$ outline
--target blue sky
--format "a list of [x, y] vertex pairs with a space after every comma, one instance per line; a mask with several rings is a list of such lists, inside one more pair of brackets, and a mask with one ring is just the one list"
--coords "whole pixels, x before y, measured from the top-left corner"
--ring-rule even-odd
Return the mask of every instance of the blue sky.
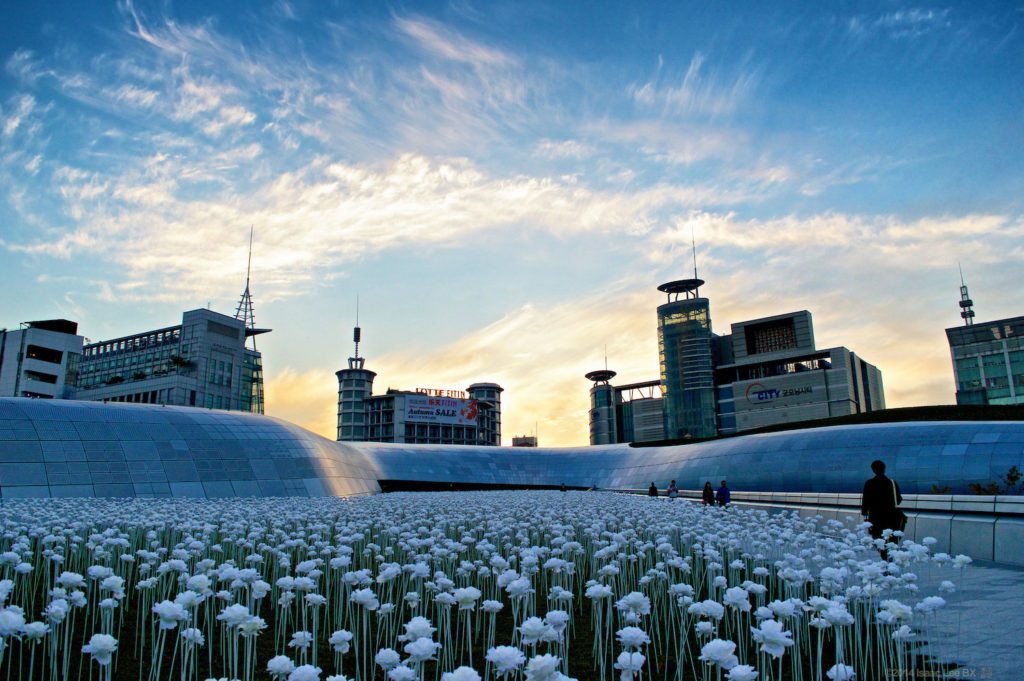
[[177, 322], [182, 310], [208, 305], [232, 314], [244, 282], [248, 227], [255, 224], [254, 287], [257, 321], [276, 330], [262, 341], [268, 380], [268, 412], [332, 435], [336, 370], [347, 355], [357, 293], [369, 365], [385, 387], [460, 387], [481, 379], [505, 384], [505, 437], [539, 428], [545, 445], [586, 442], [586, 372], [605, 360], [627, 381], [656, 378], [655, 285], [688, 274], [692, 233], [717, 332], [740, 320], [800, 309], [813, 312], [819, 346], [847, 345], [883, 370], [889, 406], [951, 402], [954, 390], [943, 328], [957, 324], [957, 260], [962, 260], [981, 320], [1023, 314], [1019, 277], [1024, 245], [1024, 82], [1024, 6], [1007, 3], [325, 3], [73, 3], [7, 6], [0, 24], [0, 326], [57, 315], [78, 320], [84, 334], [95, 340]]

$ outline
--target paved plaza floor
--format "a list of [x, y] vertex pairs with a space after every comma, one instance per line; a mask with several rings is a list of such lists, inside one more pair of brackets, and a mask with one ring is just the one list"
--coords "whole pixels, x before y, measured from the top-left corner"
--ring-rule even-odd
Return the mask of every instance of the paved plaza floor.
[[947, 606], [929, 627], [929, 642], [924, 650], [945, 661], [958, 662], [962, 667], [947, 678], [988, 679], [995, 681], [1018, 681], [1024, 678], [1024, 569], [1006, 565], [977, 561], [968, 566], [961, 579], [957, 571], [948, 567], [919, 575], [919, 585], [923, 593], [936, 594], [939, 583], [944, 579], [959, 584], [957, 594], [943, 594], [947, 601]]

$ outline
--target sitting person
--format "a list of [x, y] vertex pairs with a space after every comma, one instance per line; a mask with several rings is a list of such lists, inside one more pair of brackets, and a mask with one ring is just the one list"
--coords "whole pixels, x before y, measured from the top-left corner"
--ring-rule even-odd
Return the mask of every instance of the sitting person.
[[678, 497], [678, 493], [679, 491], [676, 485], [676, 481], [673, 479], [667, 489], [667, 494], [669, 498], [674, 499]]
[[648, 490], [648, 496], [653, 497], [658, 497], [658, 491], [656, 486], [653, 480]]

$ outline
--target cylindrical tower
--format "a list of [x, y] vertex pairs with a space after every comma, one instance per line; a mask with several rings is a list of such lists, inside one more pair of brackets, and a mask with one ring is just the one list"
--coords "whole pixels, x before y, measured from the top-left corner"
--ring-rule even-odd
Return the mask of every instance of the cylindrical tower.
[[364, 368], [365, 358], [359, 357], [358, 351], [361, 338], [361, 327], [355, 326], [353, 333], [355, 348], [354, 357], [348, 358], [348, 368], [337, 371], [338, 388], [337, 435], [338, 441], [365, 441], [367, 437], [367, 428], [365, 408], [365, 400], [372, 395], [372, 386], [376, 373]]
[[669, 282], [657, 288], [668, 295], [668, 301], [657, 308], [660, 375], [665, 421], [665, 436], [671, 439], [687, 437], [699, 438], [712, 437], [717, 434], [712, 351], [712, 330], [708, 299], [699, 296], [699, 286], [705, 284], [703, 280], [695, 278]]
[[618, 442], [617, 415], [617, 409], [615, 389], [609, 382], [617, 372], [606, 369], [586, 373], [585, 377], [594, 382], [590, 392], [591, 407], [590, 412], [590, 445], [614, 444]]
[[501, 396], [503, 389], [499, 384], [486, 382], [471, 384], [466, 391], [470, 398], [477, 401], [477, 425], [478, 429], [477, 438], [477, 444], [499, 446], [501, 445]]

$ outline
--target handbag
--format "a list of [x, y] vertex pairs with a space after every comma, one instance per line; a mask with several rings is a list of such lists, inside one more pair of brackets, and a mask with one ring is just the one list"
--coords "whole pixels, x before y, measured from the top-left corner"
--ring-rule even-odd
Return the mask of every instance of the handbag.
[[894, 518], [896, 527], [892, 529], [902, 532], [905, 530], [908, 520], [908, 518], [902, 510], [898, 508], [898, 499], [895, 482], [890, 479], [892, 487], [894, 506]]

